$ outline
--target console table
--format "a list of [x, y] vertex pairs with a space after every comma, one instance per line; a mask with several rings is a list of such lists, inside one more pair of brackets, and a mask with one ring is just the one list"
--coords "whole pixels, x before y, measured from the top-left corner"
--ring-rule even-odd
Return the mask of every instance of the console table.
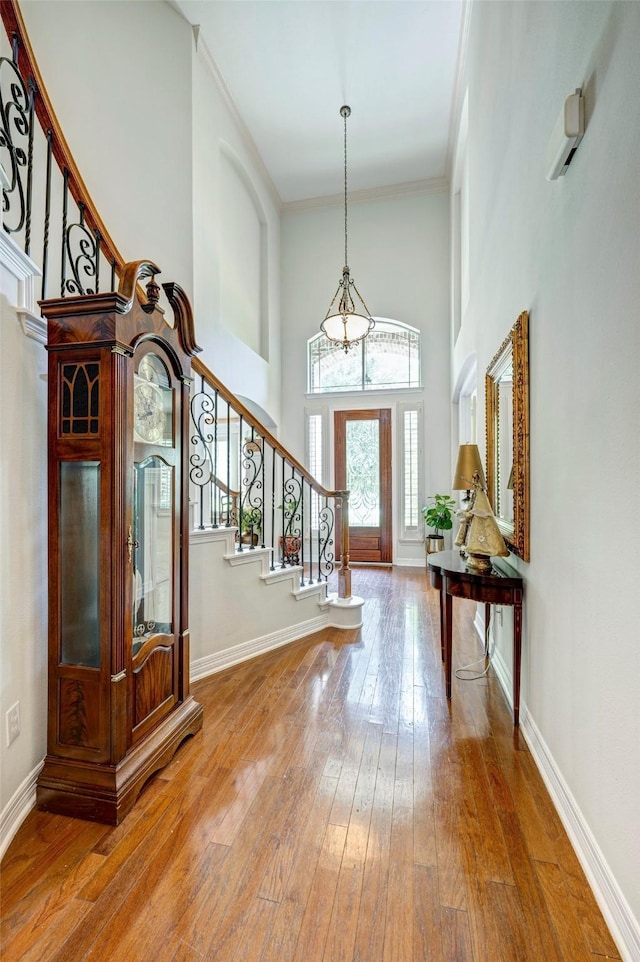
[[441, 652], [445, 667], [447, 699], [451, 697], [452, 663], [452, 597], [464, 598], [485, 604], [485, 631], [488, 638], [490, 605], [512, 606], [514, 610], [513, 641], [513, 704], [514, 726], [519, 725], [523, 580], [516, 570], [501, 559], [493, 559], [491, 572], [474, 572], [467, 570], [465, 559], [460, 556], [459, 551], [445, 551], [428, 555], [428, 563], [431, 585], [440, 591], [440, 618]]

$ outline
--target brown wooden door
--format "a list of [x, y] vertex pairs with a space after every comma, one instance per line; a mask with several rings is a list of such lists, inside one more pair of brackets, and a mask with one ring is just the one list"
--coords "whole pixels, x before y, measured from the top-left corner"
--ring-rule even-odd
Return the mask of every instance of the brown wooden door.
[[[350, 560], [355, 562], [392, 563], [391, 452], [391, 409], [334, 411], [335, 485], [338, 490], [350, 490], [349, 513], [349, 536]], [[337, 546], [338, 558], [341, 550], [338, 531]]]

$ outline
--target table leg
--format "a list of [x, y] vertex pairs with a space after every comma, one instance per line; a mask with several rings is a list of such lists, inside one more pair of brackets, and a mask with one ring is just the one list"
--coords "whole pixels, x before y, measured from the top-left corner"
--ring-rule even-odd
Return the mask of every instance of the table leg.
[[446, 697], [451, 699], [452, 671], [452, 597], [447, 591], [447, 587], [448, 579], [443, 576], [442, 590], [442, 594], [444, 602], [444, 625], [445, 671]]
[[445, 634], [444, 611], [446, 600], [446, 594], [444, 586], [444, 580], [442, 580], [440, 590], [440, 632], [441, 654], [441, 659], [444, 664], [445, 658]]
[[514, 603], [514, 610], [513, 649], [513, 674], [514, 682], [513, 703], [514, 727], [519, 727], [520, 686], [521, 678], [521, 644], [522, 622], [522, 603]]

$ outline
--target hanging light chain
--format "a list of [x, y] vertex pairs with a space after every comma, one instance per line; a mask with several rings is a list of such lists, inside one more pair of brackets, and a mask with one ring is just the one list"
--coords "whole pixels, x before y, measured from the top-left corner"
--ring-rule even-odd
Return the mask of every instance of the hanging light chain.
[[348, 267], [348, 218], [347, 165], [347, 119], [350, 115], [351, 111], [350, 106], [344, 105], [340, 112], [344, 120], [344, 219], [345, 241], [345, 250], [344, 265]]
[[[334, 344], [338, 345], [347, 353], [351, 346], [361, 341], [368, 335], [375, 325], [367, 306], [350, 275], [348, 263], [348, 168], [347, 145], [347, 119], [351, 113], [351, 108], [344, 104], [339, 111], [344, 121], [344, 240], [345, 246], [342, 276], [323, 321], [320, 326], [322, 331]], [[359, 311], [354, 300], [354, 295], [360, 301], [364, 314]]]

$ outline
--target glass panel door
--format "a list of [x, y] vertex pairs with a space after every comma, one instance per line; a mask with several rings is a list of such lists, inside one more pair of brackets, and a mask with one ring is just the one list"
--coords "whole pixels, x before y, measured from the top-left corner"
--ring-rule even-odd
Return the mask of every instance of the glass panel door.
[[[391, 454], [391, 411], [387, 409], [354, 411], [338, 411], [334, 413], [335, 473], [335, 486], [337, 490], [349, 489], [349, 547], [350, 559], [355, 562], [392, 563]], [[338, 557], [342, 549], [337, 538]]]
[[153, 634], [171, 634], [173, 630], [173, 580], [174, 474], [173, 467], [165, 463], [160, 457], [152, 456], [134, 466], [133, 584], [133, 654], [137, 652], [145, 640]]
[[378, 527], [380, 522], [379, 424], [377, 420], [353, 420], [346, 421], [346, 487], [350, 491], [349, 514], [351, 527]]

